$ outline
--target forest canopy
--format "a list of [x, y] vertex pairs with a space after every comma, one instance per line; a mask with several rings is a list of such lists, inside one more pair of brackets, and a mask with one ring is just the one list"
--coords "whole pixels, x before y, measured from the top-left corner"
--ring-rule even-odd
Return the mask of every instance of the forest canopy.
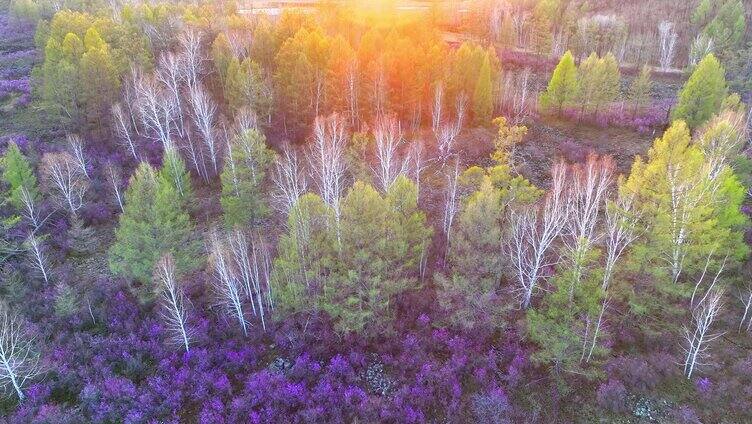
[[363, 422], [367, 423], [658, 422], [751, 422], [749, 389], [752, 384], [751, 183], [752, 9], [740, 0], [692, 1], [477, 0], [465, 1], [160, 2], [0, 0], [0, 388], [0, 417], [10, 423], [104, 423]]

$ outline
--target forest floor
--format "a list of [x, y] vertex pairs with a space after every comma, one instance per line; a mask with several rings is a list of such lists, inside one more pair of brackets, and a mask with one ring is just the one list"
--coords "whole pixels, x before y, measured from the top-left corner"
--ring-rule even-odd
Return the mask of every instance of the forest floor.
[[[629, 129], [609, 127], [603, 128], [552, 117], [545, 117], [528, 125], [528, 134], [517, 150], [516, 157], [517, 171], [537, 185], [546, 187], [551, 164], [560, 157], [572, 162], [582, 160], [589, 151], [602, 155], [611, 155], [616, 162], [619, 173], [628, 174], [635, 156], [646, 154], [654, 139], [662, 135], [659, 131], [645, 134]], [[490, 165], [490, 156], [494, 148], [493, 140], [495, 135], [492, 130], [478, 127], [465, 130], [458, 138], [458, 149], [465, 165]]]

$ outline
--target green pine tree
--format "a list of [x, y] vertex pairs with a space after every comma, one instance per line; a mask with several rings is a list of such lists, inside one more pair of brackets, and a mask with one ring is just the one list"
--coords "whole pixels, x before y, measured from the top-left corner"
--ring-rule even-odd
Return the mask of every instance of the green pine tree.
[[193, 192], [190, 175], [186, 167], [184, 162], [176, 148], [167, 148], [164, 153], [161, 167], [158, 174], [158, 178], [163, 178], [165, 182], [171, 184], [181, 201], [182, 207], [190, 208], [193, 197]]
[[629, 88], [628, 95], [628, 99], [633, 105], [633, 117], [635, 117], [640, 109], [649, 104], [652, 87], [651, 73], [650, 68], [645, 64], [641, 69], [640, 74], [632, 82]]
[[741, 0], [727, 0], [722, 3], [715, 16], [707, 25], [703, 30], [704, 34], [712, 39], [716, 47], [716, 51], [724, 58], [734, 49], [738, 47], [744, 36], [746, 29], [746, 24], [745, 7]]
[[681, 90], [678, 95], [678, 101], [672, 114], [672, 120], [684, 120], [690, 128], [695, 129], [701, 126], [720, 110], [721, 105], [727, 94], [727, 86], [724, 69], [712, 53], [706, 56], [697, 66], [692, 74]]
[[334, 261], [337, 254], [337, 246], [336, 233], [332, 224], [335, 220], [333, 211], [317, 194], [307, 193], [300, 197], [289, 213], [287, 221], [287, 233], [281, 235], [278, 245], [278, 254], [274, 261], [272, 277], [275, 289], [273, 292], [275, 305], [283, 313], [279, 316], [297, 313], [312, 313], [318, 309], [320, 301], [319, 297], [326, 281], [334, 266]]
[[[595, 376], [594, 371], [586, 367], [583, 360], [588, 354], [595, 320], [599, 313], [604, 294], [601, 287], [598, 272], [591, 272], [584, 278], [579, 274], [578, 269], [587, 269], [597, 260], [597, 254], [592, 251], [578, 256], [575, 263], [570, 267], [564, 267], [551, 281], [552, 287], [543, 298], [540, 307], [529, 309], [526, 316], [527, 330], [531, 340], [538, 345], [538, 349], [532, 356], [533, 361], [551, 366], [558, 372], [574, 372], [588, 376]], [[602, 351], [604, 347], [596, 345], [594, 350]]]
[[230, 46], [229, 41], [224, 33], [219, 33], [211, 45], [211, 54], [213, 63], [221, 84], [224, 85], [227, 77], [227, 72], [231, 62], [234, 57]]
[[475, 87], [473, 99], [473, 108], [475, 125], [481, 126], [489, 124], [493, 111], [492, 84], [491, 65], [489, 55], [485, 54]]
[[232, 142], [221, 174], [222, 192], [220, 201], [223, 209], [225, 223], [228, 227], [248, 225], [266, 216], [269, 212], [261, 191], [261, 185], [264, 180], [267, 168], [273, 157], [273, 152], [266, 147], [266, 140], [263, 134], [257, 129], [251, 129], [237, 136]]
[[415, 284], [423, 246], [430, 232], [425, 228], [425, 215], [417, 209], [417, 192], [412, 182], [402, 177], [384, 198], [370, 185], [359, 181], [354, 184], [343, 201], [340, 225], [341, 233], [341, 251], [348, 254], [342, 255], [337, 271], [326, 284], [321, 306], [335, 321], [335, 327], [340, 333], [387, 330], [393, 318], [392, 298]]
[[500, 296], [501, 258], [497, 253], [500, 245], [502, 228], [501, 223], [501, 191], [495, 187], [488, 176], [484, 176], [480, 189], [468, 198], [458, 218], [452, 239], [452, 248], [449, 260], [452, 268], [452, 275], [448, 278], [440, 274], [435, 275], [440, 288], [438, 296], [440, 305], [449, 313], [449, 322], [455, 326], [467, 329], [476, 329], [486, 326], [493, 328], [503, 323], [499, 315], [503, 310]]
[[394, 298], [418, 283], [419, 270], [431, 235], [431, 229], [426, 224], [426, 215], [417, 207], [417, 188], [409, 179], [399, 176], [384, 197], [369, 184], [357, 181], [342, 202], [339, 241], [333, 211], [316, 194], [303, 195], [291, 210], [288, 219], [288, 233], [279, 238], [279, 256], [275, 259], [273, 275], [277, 303], [285, 313], [304, 313], [325, 312], [331, 317], [338, 332], [342, 333], [385, 330], [391, 324], [394, 314]]
[[545, 92], [541, 94], [540, 101], [541, 105], [544, 109], [557, 108], [560, 115], [564, 106], [569, 104], [577, 98], [579, 91], [577, 76], [577, 68], [573, 57], [570, 51], [567, 51], [562, 57], [554, 70]]
[[2, 177], [3, 181], [8, 187], [7, 201], [17, 210], [23, 209], [22, 194], [22, 190], [25, 188], [33, 200], [38, 198], [37, 180], [31, 166], [26, 158], [14, 142], [10, 142], [3, 156], [0, 160], [0, 164], [2, 167]]
[[111, 106], [117, 98], [119, 91], [119, 76], [108, 45], [103, 40], [93, 26], [86, 33], [84, 40], [84, 47], [86, 51], [81, 55], [79, 74], [80, 80], [78, 84], [80, 93], [80, 98], [89, 124], [99, 126], [109, 115]]
[[232, 110], [238, 110], [242, 108], [249, 108], [261, 116], [268, 115], [271, 104], [269, 97], [264, 91], [265, 90], [262, 70], [259, 65], [249, 58], [244, 59], [242, 62], [233, 57], [228, 67], [224, 90], [226, 100]]
[[231, 110], [236, 110], [243, 106], [242, 86], [244, 83], [244, 76], [241, 70], [240, 62], [238, 58], [233, 57], [229, 60], [225, 74], [226, 76], [223, 84], [224, 86], [224, 96]]
[[169, 252], [173, 255], [179, 273], [189, 272], [200, 266], [200, 245], [193, 235], [193, 226], [188, 215], [181, 207], [182, 202], [171, 181], [164, 178], [159, 178], [153, 168], [146, 163], [142, 163], [131, 178], [129, 186], [125, 194], [125, 211], [120, 215], [118, 228], [115, 233], [115, 242], [109, 251], [109, 262], [112, 273], [134, 280], [141, 285], [134, 289], [143, 303], [153, 299], [154, 290], [150, 287], [154, 265], [164, 253]]
[[600, 110], [612, 103], [618, 98], [620, 91], [621, 76], [618, 63], [614, 55], [609, 52], [599, 60], [598, 66], [599, 70], [598, 74], [598, 79], [601, 86], [597, 93], [594, 103], [594, 113], [597, 115]]

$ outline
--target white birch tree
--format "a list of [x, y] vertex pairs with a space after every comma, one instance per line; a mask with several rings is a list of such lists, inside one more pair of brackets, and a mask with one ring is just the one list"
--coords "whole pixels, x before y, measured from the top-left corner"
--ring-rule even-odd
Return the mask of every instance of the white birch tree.
[[445, 251], [445, 258], [448, 258], [451, 246], [451, 237], [454, 220], [459, 210], [459, 194], [458, 190], [459, 186], [459, 161], [456, 159], [454, 169], [446, 174], [447, 184], [444, 198], [443, 223], [443, 229], [445, 236], [445, 242], [446, 246]]
[[527, 207], [520, 211], [510, 208], [510, 232], [508, 240], [505, 244], [517, 282], [520, 295], [520, 304], [522, 308], [529, 308], [533, 295], [539, 284], [544, 269], [558, 262], [558, 258], [551, 258], [550, 253], [553, 243], [561, 233], [566, 216], [567, 210], [564, 197], [566, 180], [566, 165], [561, 162], [554, 165], [552, 169], [552, 184], [547, 194], [537, 207]]
[[128, 117], [127, 119], [120, 103], [116, 103], [112, 106], [113, 124], [116, 136], [126, 148], [133, 158], [133, 159], [138, 160], [137, 147], [131, 133], [131, 121]]
[[530, 99], [530, 80], [531, 72], [530, 68], [524, 68], [516, 77], [512, 101], [512, 112], [513, 114], [512, 123], [516, 125], [524, 121], [530, 114], [528, 103]]
[[77, 216], [77, 212], [84, 206], [84, 197], [89, 186], [89, 182], [77, 164], [76, 159], [70, 154], [66, 152], [59, 153], [48, 153], [43, 156], [41, 172], [44, 180], [49, 191], [60, 206], [68, 210], [73, 217]]
[[333, 209], [337, 226], [339, 228], [340, 210], [340, 204], [345, 182], [345, 160], [344, 156], [347, 138], [344, 123], [339, 115], [334, 114], [327, 118], [317, 117], [314, 124], [314, 137], [309, 154], [312, 174], [320, 194], [325, 203]]
[[70, 134], [66, 136], [70, 149], [71, 153], [75, 161], [76, 167], [77, 165], [81, 172], [88, 180], [91, 180], [88, 170], [88, 162], [85, 158], [83, 148], [83, 143], [81, 139], [78, 135]]
[[140, 128], [139, 109], [138, 105], [139, 99], [138, 86], [143, 75], [142, 71], [138, 68], [132, 65], [130, 71], [122, 86], [122, 100], [120, 103], [123, 112], [129, 123], [128, 125], [135, 135], [139, 136], [143, 136], [142, 128]]
[[120, 173], [118, 169], [115, 165], [108, 164], [106, 168], [106, 176], [108, 181], [112, 187], [114, 192], [116, 201], [121, 212], [125, 211], [124, 210], [123, 195], [121, 186], [122, 184], [122, 178]]
[[596, 230], [601, 209], [612, 185], [615, 168], [615, 164], [612, 158], [608, 156], [599, 157], [591, 152], [584, 163], [572, 165], [565, 197], [568, 203], [567, 226], [569, 238], [574, 241], [585, 240], [588, 248], [597, 240]]
[[20, 402], [25, 399], [24, 388], [27, 382], [33, 379], [42, 372], [39, 355], [35, 348], [35, 337], [29, 334], [18, 316], [10, 312], [8, 306], [0, 303], [0, 386], [7, 392], [9, 387], [14, 390]]
[[445, 123], [439, 126], [439, 131], [435, 135], [437, 139], [439, 154], [444, 162], [450, 155], [454, 153], [454, 147], [456, 139], [460, 133], [464, 124], [464, 120], [468, 99], [466, 95], [460, 94], [457, 99], [455, 111], [455, 121]]
[[685, 261], [688, 251], [688, 245], [695, 202], [699, 197], [699, 191], [696, 186], [701, 182], [681, 178], [681, 164], [670, 164], [667, 168], [667, 179], [669, 186], [670, 203], [669, 250], [667, 259], [670, 267], [672, 282], [677, 282], [683, 270]]
[[271, 299], [271, 282], [270, 278], [271, 272], [270, 257], [262, 240], [258, 237], [253, 238], [250, 243], [244, 231], [236, 228], [228, 237], [228, 245], [232, 254], [234, 266], [242, 283], [245, 295], [252, 307], [252, 313], [260, 319], [264, 332], [266, 328], [266, 320], [270, 311]]
[[232, 253], [226, 244], [215, 231], [210, 235], [209, 246], [209, 263], [212, 269], [214, 276], [212, 282], [212, 286], [217, 297], [219, 305], [223, 307], [231, 317], [237, 320], [245, 336], [248, 334], [247, 326], [248, 326], [244, 310], [244, 303], [242, 298], [243, 288], [242, 284], [238, 276], [238, 271], [233, 264]]
[[752, 328], [752, 316], [750, 312], [752, 308], [752, 289], [749, 285], [744, 288], [744, 291], [739, 293], [739, 298], [742, 303], [744, 307], [744, 311], [739, 324], [738, 331], [740, 332], [745, 323], [747, 322], [746, 331], [750, 331], [750, 328]]
[[283, 146], [281, 156], [275, 161], [275, 170], [272, 177], [275, 184], [276, 189], [272, 194], [274, 203], [279, 211], [286, 215], [295, 204], [300, 196], [304, 194], [307, 190], [307, 177], [297, 153], [291, 146]]
[[251, 109], [246, 107], [247, 108], [241, 108], [237, 113], [234, 120], [234, 129], [237, 134], [241, 134], [249, 130], [258, 129], [258, 117], [256, 113]]
[[404, 165], [398, 158], [398, 149], [403, 141], [403, 133], [399, 122], [393, 117], [380, 117], [375, 126], [374, 134], [377, 165], [374, 171], [377, 181], [383, 192], [387, 192], [399, 174], [405, 172]]
[[627, 193], [620, 193], [614, 202], [609, 203], [606, 208], [605, 233], [605, 263], [602, 284], [602, 288], [605, 292], [611, 283], [617, 262], [628, 246], [632, 244], [638, 237], [637, 224], [639, 217], [637, 209], [635, 208], [634, 195]]
[[205, 183], [209, 183], [209, 177], [204, 152], [202, 148], [194, 141], [193, 133], [190, 127], [186, 127], [186, 137], [183, 146], [183, 150], [187, 151], [188, 158], [193, 168], [199, 176], [203, 179]]
[[20, 186], [20, 200], [23, 207], [21, 211], [21, 216], [31, 224], [33, 228], [33, 233], [39, 230], [39, 229], [47, 218], [40, 218], [40, 211], [34, 196], [31, 194], [26, 186]]
[[202, 34], [197, 30], [189, 28], [180, 33], [178, 40], [181, 49], [180, 53], [183, 57], [182, 63], [185, 68], [183, 72], [186, 78], [186, 82], [189, 88], [193, 88], [198, 85], [203, 69], [203, 65], [205, 61], [201, 48]]
[[584, 354], [584, 349], [583, 351], [583, 355], [582, 359], [587, 363], [589, 363], [591, 359], [597, 345], [597, 341], [604, 324], [604, 316], [607, 309], [610, 303], [610, 299], [606, 296], [603, 300], [600, 312], [594, 326], [592, 341], [585, 338], [586, 345], [589, 341], [589, 349], [586, 357]]
[[729, 166], [733, 165], [733, 161], [741, 150], [745, 143], [745, 123], [743, 114], [729, 111], [721, 114], [713, 119], [707, 126], [697, 141], [704, 154], [704, 172], [711, 184], [710, 190], [714, 195], [718, 188], [719, 181], [723, 171]]
[[30, 233], [26, 239], [26, 246], [31, 266], [41, 275], [45, 284], [49, 284], [49, 270], [46, 252], [41, 240], [32, 233]]
[[360, 116], [359, 111], [360, 107], [359, 102], [359, 83], [360, 83], [358, 70], [356, 61], [352, 61], [348, 66], [346, 73], [347, 101], [351, 127], [356, 127], [360, 121]]
[[698, 292], [705, 281], [705, 277], [716, 249], [714, 249], [708, 254], [705, 265], [701, 274], [693, 289], [690, 299], [690, 307], [694, 308], [706, 300], [706, 299], [713, 291], [719, 281], [720, 277], [724, 270], [728, 261], [728, 257], [725, 257], [721, 262], [715, 275], [707, 289], [704, 290], [705, 294], [701, 298], [697, 298]]
[[574, 291], [574, 286], [579, 284], [583, 276], [586, 256], [601, 234], [596, 232], [601, 210], [612, 184], [615, 165], [612, 158], [608, 156], [600, 157], [591, 153], [584, 164], [573, 164], [570, 169], [566, 192], [564, 196], [566, 202], [565, 227], [566, 233], [563, 239], [567, 251], [567, 255], [571, 262], [573, 274], [572, 283], [570, 290], [570, 300]]
[[660, 65], [662, 70], [667, 70], [671, 67], [674, 57], [676, 44], [678, 36], [674, 28], [674, 23], [667, 21], [661, 21], [659, 25], [660, 55]]
[[183, 91], [182, 87], [187, 80], [187, 74], [188, 68], [183, 62], [184, 56], [173, 53], [168, 51], [161, 54], [155, 71], [155, 78], [164, 87], [166, 96], [173, 105], [176, 117], [174, 121], [175, 127], [181, 139], [185, 134], [185, 121], [183, 115], [183, 104], [182, 100], [183, 95]]
[[152, 75], [141, 75], [136, 81], [135, 85], [136, 97], [136, 104], [142, 126], [146, 131], [148, 137], [153, 140], [161, 143], [164, 148], [172, 144], [172, 130], [177, 111], [176, 109], [177, 105], [172, 101], [170, 97]]
[[443, 82], [440, 81], [436, 83], [434, 87], [433, 100], [431, 109], [432, 125], [432, 130], [435, 134], [439, 134], [441, 125], [443, 121], [443, 107], [444, 93]]
[[696, 66], [702, 58], [713, 52], [714, 48], [713, 38], [703, 33], [701, 33], [696, 36], [690, 48], [689, 55], [689, 65]]
[[707, 296], [696, 307], [692, 308], [691, 315], [691, 321], [689, 325], [684, 327], [685, 339], [685, 345], [683, 347], [686, 354], [684, 362], [684, 374], [689, 381], [696, 369], [701, 366], [708, 365], [704, 361], [708, 359], [710, 345], [723, 335], [723, 332], [717, 333], [711, 332], [711, 328], [721, 309], [723, 292], [720, 288], [709, 291]]
[[171, 254], [167, 252], [158, 262], [156, 266], [154, 279], [160, 300], [162, 310], [161, 315], [168, 331], [172, 342], [179, 345], [182, 345], [187, 353], [190, 347], [191, 333], [187, 323], [187, 306], [189, 302], [180, 286], [176, 276], [176, 271], [174, 261]]
[[422, 172], [429, 166], [425, 157], [425, 145], [423, 141], [419, 139], [420, 140], [414, 140], [411, 144], [408, 152], [405, 166], [409, 171], [416, 185], [418, 199], [420, 199], [421, 181]]
[[212, 165], [213, 173], [216, 174], [219, 169], [219, 163], [221, 155], [220, 144], [215, 134], [214, 123], [216, 118], [217, 108], [214, 102], [200, 85], [199, 85], [190, 90], [189, 96], [189, 100], [192, 110], [193, 122], [201, 137]]

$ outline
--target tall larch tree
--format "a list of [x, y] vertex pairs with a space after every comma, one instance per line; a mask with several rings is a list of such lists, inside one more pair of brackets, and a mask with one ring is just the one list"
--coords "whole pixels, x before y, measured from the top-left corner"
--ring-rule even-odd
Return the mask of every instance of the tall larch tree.
[[715, 114], [719, 112], [722, 103], [728, 92], [724, 69], [716, 57], [711, 53], [704, 57], [697, 66], [679, 93], [677, 104], [672, 114], [672, 120], [684, 120], [691, 129], [696, 129], [705, 123]]
[[635, 244], [633, 257], [642, 269], [653, 274], [659, 282], [668, 283], [657, 286], [670, 288], [678, 283], [682, 274], [697, 271], [711, 253], [721, 257], [728, 255], [731, 260], [742, 258], [747, 251], [741, 239], [741, 228], [747, 223], [740, 210], [744, 189], [728, 165], [720, 172], [714, 174], [702, 149], [691, 140], [688, 126], [682, 121], [675, 121], [662, 137], [657, 139], [648, 153], [647, 162], [638, 157], [623, 188], [628, 193], [634, 195], [643, 217], [642, 223], [648, 230], [640, 242]]
[[220, 81], [224, 86], [227, 76], [227, 72], [231, 62], [234, 57], [227, 36], [223, 33], [219, 33], [212, 43], [211, 48], [211, 53], [212, 61], [214, 65], [214, 69]]
[[87, 121], [92, 125], [101, 125], [105, 116], [108, 116], [111, 106], [116, 99], [119, 91], [119, 76], [110, 53], [110, 46], [105, 42], [93, 26], [87, 30], [84, 40], [84, 52], [81, 57], [79, 74], [81, 91], [81, 100], [84, 104]]
[[18, 147], [16, 143], [10, 142], [0, 161], [0, 166], [2, 169], [2, 180], [8, 187], [7, 200], [13, 207], [19, 210], [24, 207], [22, 193], [25, 189], [33, 200], [39, 196], [37, 185], [37, 179], [30, 164]]
[[40, 69], [43, 81], [41, 92], [43, 103], [53, 114], [70, 121], [77, 117], [77, 105], [75, 97], [76, 87], [78, 80], [76, 66], [63, 54], [62, 45], [57, 39], [50, 38], [44, 50], [45, 60]]
[[580, 64], [577, 70], [578, 100], [581, 110], [581, 115], [592, 109], [598, 95], [598, 91], [602, 89], [600, 78], [600, 73], [599, 58], [594, 51], [584, 60]]
[[487, 53], [483, 60], [475, 87], [473, 98], [473, 117], [475, 125], [489, 125], [493, 111], [492, 79], [491, 64], [490, 59]]
[[634, 79], [630, 85], [627, 95], [628, 99], [633, 105], [633, 117], [635, 117], [640, 110], [649, 104], [652, 87], [651, 73], [650, 68], [645, 64], [641, 69], [641, 70], [637, 78]]
[[613, 102], [618, 98], [620, 91], [621, 76], [618, 63], [614, 55], [609, 52], [599, 60], [598, 69], [598, 77], [601, 87], [597, 94], [598, 94], [594, 101], [594, 113], [597, 115], [600, 110]]
[[573, 57], [570, 51], [567, 51], [562, 57], [554, 70], [546, 90], [541, 94], [540, 101], [542, 107], [547, 109], [556, 108], [559, 114], [562, 112], [564, 106], [570, 103], [576, 99], [579, 92], [577, 73], [577, 68]]

